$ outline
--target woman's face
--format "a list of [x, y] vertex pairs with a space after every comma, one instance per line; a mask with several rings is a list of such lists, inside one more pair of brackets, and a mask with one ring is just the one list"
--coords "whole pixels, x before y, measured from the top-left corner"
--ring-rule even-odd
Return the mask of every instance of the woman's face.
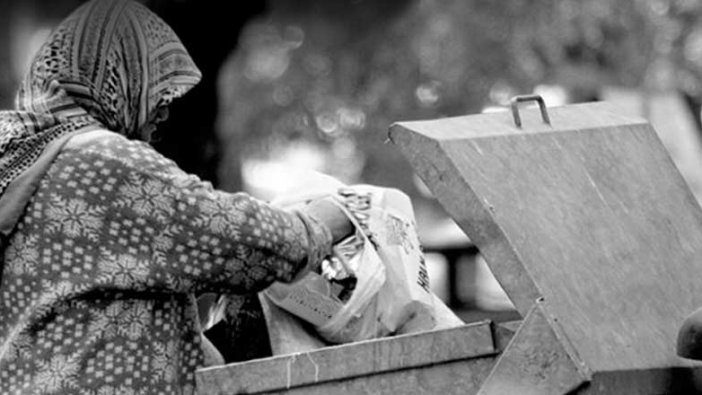
[[158, 124], [168, 119], [169, 113], [168, 106], [162, 105], [157, 107], [148, 121], [144, 125], [139, 132], [139, 136], [142, 141], [148, 142], [152, 141], [152, 135], [156, 130]]

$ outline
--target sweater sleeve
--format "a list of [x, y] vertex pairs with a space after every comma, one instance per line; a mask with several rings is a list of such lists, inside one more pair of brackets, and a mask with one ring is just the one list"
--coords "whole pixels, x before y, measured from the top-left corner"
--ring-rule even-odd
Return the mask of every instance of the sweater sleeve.
[[121, 289], [243, 293], [259, 291], [275, 281], [292, 282], [317, 265], [331, 252], [331, 235], [327, 227], [319, 223], [303, 211], [291, 212], [273, 207], [244, 193], [228, 193], [214, 189], [210, 184], [182, 171], [171, 161], [160, 155], [147, 144], [124, 139], [120, 136], [112, 136], [78, 147], [69, 147], [59, 156], [50, 171], [41, 193], [47, 201], [45, 230], [49, 232], [58, 232], [84, 246], [83, 253], [96, 261], [91, 276], [99, 287]]

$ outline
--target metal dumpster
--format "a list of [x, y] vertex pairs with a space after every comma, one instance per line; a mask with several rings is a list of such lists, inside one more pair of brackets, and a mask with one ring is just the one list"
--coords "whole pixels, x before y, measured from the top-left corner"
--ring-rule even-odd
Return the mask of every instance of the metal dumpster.
[[[291, 355], [203, 370], [197, 375], [201, 393], [273, 392], [316, 393], [604, 394], [690, 394], [702, 392], [702, 364], [677, 357], [675, 349], [677, 331], [686, 315], [702, 305], [702, 211], [648, 121], [627, 117], [610, 103], [587, 103], [547, 109], [539, 97], [517, 97], [513, 102], [512, 113], [495, 113], [394, 124], [389, 138], [401, 149], [417, 173], [464, 232], [474, 242], [524, 320], [504, 350], [495, 326], [485, 321], [442, 332], [432, 332], [334, 347], [302, 355]], [[520, 101], [536, 101], [541, 108], [518, 111]]]
[[325, 348], [306, 353], [292, 354], [198, 370], [197, 379], [198, 392], [202, 394], [251, 394], [283, 392], [293, 394], [366, 394], [379, 393], [424, 394], [475, 394], [492, 368], [500, 351], [504, 348], [513, 334], [518, 322], [494, 324], [489, 321], [482, 321], [455, 328], [367, 341]]

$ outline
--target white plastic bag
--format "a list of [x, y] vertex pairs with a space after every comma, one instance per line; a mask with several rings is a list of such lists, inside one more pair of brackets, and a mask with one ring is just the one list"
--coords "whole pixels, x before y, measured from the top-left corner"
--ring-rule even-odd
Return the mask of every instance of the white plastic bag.
[[406, 333], [432, 329], [435, 325], [434, 312], [434, 298], [429, 287], [429, 279], [423, 254], [419, 241], [411, 201], [407, 195], [398, 190], [367, 185], [359, 185], [350, 188], [355, 191], [368, 195], [371, 201], [367, 226], [370, 237], [375, 243], [378, 253], [386, 268], [386, 283], [378, 293], [379, 319], [389, 333]]
[[258, 294], [266, 322], [270, 346], [273, 355], [280, 355], [296, 353], [307, 352], [328, 346], [330, 344], [325, 341], [317, 334], [316, 330], [310, 328], [310, 324], [273, 303], [270, 299], [263, 291]]
[[[409, 197], [399, 190], [365, 185], [346, 187], [328, 175], [313, 176], [303, 189], [303, 194], [288, 193], [284, 199], [276, 199], [273, 204], [283, 207], [292, 207], [314, 199], [329, 196], [335, 197], [357, 228], [361, 228], [364, 239], [364, 248], [354, 264], [359, 280], [353, 294], [345, 304], [333, 298], [328, 282], [316, 273], [310, 274], [295, 284], [275, 284], [262, 293], [274, 304], [312, 324], [319, 336], [329, 342], [340, 343], [361, 340], [393, 334], [408, 333], [457, 326], [464, 323], [429, 290], [429, 280], [417, 233], [413, 210]], [[365, 195], [370, 199], [370, 204], [362, 213], [363, 224], [349, 209], [348, 198], [354, 194]], [[294, 324], [295, 320], [286, 319], [284, 312], [273, 309], [276, 314], [267, 316], [269, 328], [274, 325], [280, 329]], [[304, 331], [291, 331], [288, 340], [301, 346], [315, 344], [308, 339], [298, 338]], [[284, 329], [271, 339], [272, 343], [285, 341]], [[276, 317], [285, 320], [285, 326], [275, 322]], [[274, 350], [287, 348], [272, 345]], [[341, 187], [344, 191], [343, 195], [338, 193]]]
[[375, 314], [378, 292], [385, 281], [385, 269], [375, 251], [369, 244], [370, 249], [365, 247], [359, 260], [363, 262], [355, 273], [357, 278], [357, 284], [349, 300], [344, 303], [336, 297], [327, 280], [317, 273], [310, 273], [294, 284], [275, 283], [263, 292], [273, 303], [312, 324], [324, 340], [335, 343], [343, 343], [374, 338], [384, 335], [382, 327], [378, 326]]
[[[356, 285], [347, 302], [339, 299], [332, 284], [317, 273], [311, 272], [294, 284], [275, 283], [263, 292], [273, 303], [312, 324], [321, 337], [327, 341], [335, 343], [343, 343], [364, 340], [379, 337], [387, 334], [383, 327], [378, 325], [376, 314], [378, 300], [377, 295], [386, 280], [385, 267], [378, 254], [366, 236], [357, 232], [357, 236], [363, 239], [363, 247], [350, 261], [356, 280]], [[312, 196], [306, 195], [299, 201], [290, 198], [284, 202], [288, 208], [301, 204], [305, 204]], [[273, 203], [280, 205], [280, 200]], [[350, 217], [351, 222], [356, 221]]]

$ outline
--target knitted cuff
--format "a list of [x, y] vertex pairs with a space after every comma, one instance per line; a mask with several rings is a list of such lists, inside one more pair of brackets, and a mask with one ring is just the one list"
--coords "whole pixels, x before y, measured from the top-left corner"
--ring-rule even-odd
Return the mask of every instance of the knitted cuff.
[[332, 254], [332, 234], [328, 227], [312, 216], [304, 212], [304, 207], [301, 211], [295, 210], [294, 212], [304, 225], [307, 231], [307, 255], [303, 262], [300, 270], [292, 278], [291, 282], [295, 282], [301, 279], [310, 271], [318, 271], [323, 261]]

